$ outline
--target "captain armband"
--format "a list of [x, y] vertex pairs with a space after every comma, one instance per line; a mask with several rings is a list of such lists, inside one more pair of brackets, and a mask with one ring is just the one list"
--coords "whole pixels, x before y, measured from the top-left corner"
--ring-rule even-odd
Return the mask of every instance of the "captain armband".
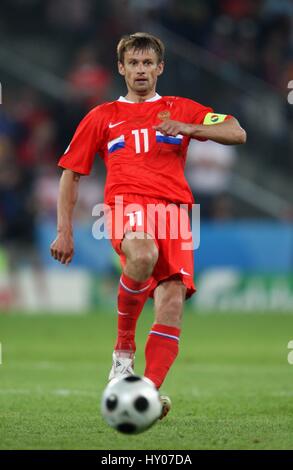
[[203, 124], [206, 125], [211, 125], [220, 123], [224, 121], [228, 116], [229, 115], [221, 114], [211, 113], [207, 113], [204, 119]]

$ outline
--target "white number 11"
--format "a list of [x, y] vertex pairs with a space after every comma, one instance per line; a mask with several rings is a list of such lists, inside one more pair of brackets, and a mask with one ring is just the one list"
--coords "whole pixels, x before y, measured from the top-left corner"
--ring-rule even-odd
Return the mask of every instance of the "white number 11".
[[141, 146], [140, 137], [139, 133], [143, 134], [144, 139], [143, 140], [143, 151], [144, 153], [149, 151], [149, 146], [148, 129], [141, 129], [139, 130], [132, 130], [132, 134], [134, 135], [135, 139], [135, 149], [136, 153], [141, 153]]

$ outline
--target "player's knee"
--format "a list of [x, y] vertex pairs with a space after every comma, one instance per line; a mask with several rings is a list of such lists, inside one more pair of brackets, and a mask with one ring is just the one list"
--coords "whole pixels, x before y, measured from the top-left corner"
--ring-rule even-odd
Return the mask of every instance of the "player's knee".
[[131, 262], [138, 268], [142, 271], [148, 272], [150, 273], [150, 275], [153, 270], [158, 258], [158, 254], [157, 249], [151, 249], [147, 251], [139, 250], [138, 250], [133, 253], [131, 257]]
[[135, 240], [129, 241], [129, 240], [124, 243], [123, 247], [126, 257], [126, 268], [127, 274], [137, 280], [143, 281], [150, 277], [157, 262], [159, 253], [158, 252], [158, 248], [153, 240]]

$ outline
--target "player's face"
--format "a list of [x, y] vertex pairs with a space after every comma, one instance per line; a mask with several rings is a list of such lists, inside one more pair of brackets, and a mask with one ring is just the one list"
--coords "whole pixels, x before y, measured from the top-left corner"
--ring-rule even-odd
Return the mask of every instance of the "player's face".
[[128, 90], [140, 95], [146, 95], [155, 90], [158, 76], [163, 72], [164, 62], [158, 63], [157, 53], [152, 49], [146, 50], [146, 51], [130, 49], [124, 53], [124, 63], [119, 62], [118, 65], [119, 73], [124, 76], [128, 89]]

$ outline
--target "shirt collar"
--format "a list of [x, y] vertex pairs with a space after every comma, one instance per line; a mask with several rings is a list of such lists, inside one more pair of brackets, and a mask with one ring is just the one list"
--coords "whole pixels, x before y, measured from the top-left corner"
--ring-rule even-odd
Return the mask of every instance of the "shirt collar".
[[[148, 102], [153, 102], [158, 100], [162, 98], [161, 97], [157, 92], [154, 97], [151, 98], [144, 101], [143, 103]], [[121, 96], [120, 96], [117, 101], [126, 103], [135, 104], [140, 104], [126, 99], [125, 97]]]

